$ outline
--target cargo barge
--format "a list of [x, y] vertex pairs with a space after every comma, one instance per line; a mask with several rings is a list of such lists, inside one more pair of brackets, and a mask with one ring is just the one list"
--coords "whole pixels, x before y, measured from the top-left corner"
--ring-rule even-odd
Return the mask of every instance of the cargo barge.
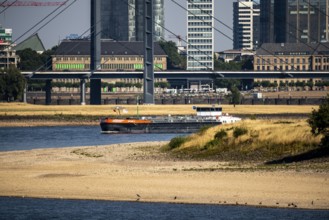
[[102, 133], [193, 133], [199, 131], [202, 127], [209, 126], [214, 126], [229, 123], [233, 123], [241, 120], [240, 118], [222, 114], [222, 108], [213, 106], [211, 107], [192, 107], [198, 114], [194, 116], [164, 116], [133, 118], [126, 118], [122, 119], [118, 118], [111, 118], [107, 117], [101, 119], [100, 124]]

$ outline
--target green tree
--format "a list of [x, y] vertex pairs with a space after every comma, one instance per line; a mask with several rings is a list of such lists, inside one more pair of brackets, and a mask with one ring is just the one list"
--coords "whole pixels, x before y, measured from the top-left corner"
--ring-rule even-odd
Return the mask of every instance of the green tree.
[[240, 103], [240, 96], [241, 96], [240, 92], [237, 87], [232, 87], [231, 91], [232, 95], [232, 103], [234, 106], [235, 108], [235, 105]]
[[57, 50], [58, 46], [55, 46], [51, 48], [52, 49], [47, 50], [41, 54], [41, 58], [43, 65], [41, 68], [41, 70], [52, 70], [52, 55], [54, 55], [56, 50]]
[[11, 101], [15, 101], [21, 99], [24, 91], [25, 85], [26, 80], [19, 70], [15, 68], [9, 68], [11, 69], [2, 70], [0, 76], [0, 96], [2, 100]]
[[320, 105], [318, 110], [313, 110], [308, 122], [311, 128], [311, 132], [315, 135], [319, 135], [320, 134], [324, 135], [321, 142], [323, 147], [324, 146], [329, 147], [329, 95], [327, 95], [327, 96], [323, 103]]
[[168, 69], [182, 69], [187, 66], [186, 65], [185, 63], [186, 61], [178, 52], [178, 50], [175, 42], [171, 41], [166, 41], [168, 42], [162, 41], [159, 42], [159, 43], [161, 47], [165, 52], [168, 56], [167, 61], [167, 65]]
[[232, 71], [241, 70], [242, 68], [242, 62], [236, 62], [232, 61], [228, 63], [221, 60], [219, 60], [215, 59], [214, 62], [214, 70], [217, 71], [223, 70], [224, 71]]
[[155, 87], [166, 88], [170, 88], [170, 83], [168, 82], [155, 82], [154, 85]]
[[41, 54], [39, 54], [35, 51], [29, 48], [22, 50], [17, 51], [17, 55], [18, 54], [20, 58], [20, 62], [18, 64], [19, 69], [21, 70], [28, 71], [33, 71], [50, 70], [52, 69], [52, 65], [51, 56], [56, 53], [55, 52], [57, 48], [57, 46], [56, 46], [49, 50], [48, 50]]
[[240, 86], [241, 82], [240, 80], [230, 79], [216, 79], [215, 82], [215, 86], [218, 88], [227, 88], [228, 90], [232, 90], [233, 87], [237, 87]]
[[18, 66], [20, 70], [29, 71], [34, 71], [43, 65], [41, 57], [37, 52], [29, 48], [23, 50], [17, 51], [17, 55], [18, 54], [20, 58], [20, 63], [19, 61]]

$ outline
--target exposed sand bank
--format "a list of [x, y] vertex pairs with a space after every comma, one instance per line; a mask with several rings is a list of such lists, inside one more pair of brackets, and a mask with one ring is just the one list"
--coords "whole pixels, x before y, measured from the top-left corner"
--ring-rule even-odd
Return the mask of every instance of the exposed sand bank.
[[[207, 161], [176, 161], [158, 151], [163, 142], [151, 143], [118, 144], [107, 146], [33, 150], [29, 151], [0, 152], [0, 196], [18, 196], [48, 198], [101, 199], [108, 200], [163, 202], [219, 204], [233, 204], [280, 207], [291, 207], [317, 209], [329, 209], [329, 172], [318, 173], [311, 171], [244, 171], [229, 171], [233, 165], [225, 162]], [[213, 168], [224, 168], [216, 171], [209, 171]]]

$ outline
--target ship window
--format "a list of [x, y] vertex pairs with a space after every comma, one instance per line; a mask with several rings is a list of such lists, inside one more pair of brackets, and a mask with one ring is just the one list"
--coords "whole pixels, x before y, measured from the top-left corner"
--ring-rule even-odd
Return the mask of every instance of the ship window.
[[222, 111], [222, 108], [220, 107], [197, 107], [196, 110], [197, 112], [204, 111], [208, 112], [213, 111]]

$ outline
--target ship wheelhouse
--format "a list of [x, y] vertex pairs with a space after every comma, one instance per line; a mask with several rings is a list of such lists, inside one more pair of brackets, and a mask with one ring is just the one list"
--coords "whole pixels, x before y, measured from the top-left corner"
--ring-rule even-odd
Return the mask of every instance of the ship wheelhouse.
[[220, 116], [222, 115], [222, 107], [199, 107], [193, 106], [193, 109], [196, 110], [197, 114], [197, 116], [205, 117], [209, 117]]

